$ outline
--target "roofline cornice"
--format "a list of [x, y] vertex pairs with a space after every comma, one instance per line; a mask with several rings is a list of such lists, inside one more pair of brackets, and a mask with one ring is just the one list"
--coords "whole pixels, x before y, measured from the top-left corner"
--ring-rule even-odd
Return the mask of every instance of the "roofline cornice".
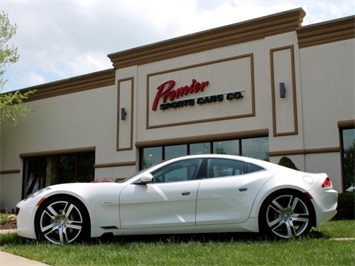
[[303, 48], [323, 44], [355, 38], [355, 16], [352, 16], [305, 26], [300, 26], [306, 13], [300, 8], [291, 10], [251, 20], [204, 31], [147, 45], [115, 53], [109, 54], [108, 56], [113, 64], [114, 68], [97, 72], [35, 86], [23, 89], [20, 91], [36, 90], [35, 94], [31, 95], [27, 101], [32, 101], [93, 89], [114, 85], [115, 83], [115, 69], [144, 64], [209, 50], [226, 46], [260, 39], [277, 34], [295, 31], [297, 34], [299, 48]]
[[302, 27], [297, 29], [298, 43], [300, 48], [303, 48], [333, 42], [351, 39], [355, 37], [355, 16], [351, 16], [329, 21], [323, 22]]
[[300, 26], [306, 13], [301, 8], [291, 10], [255, 19], [200, 32], [147, 45], [132, 49], [110, 54], [107, 56], [110, 58], [115, 69], [136, 65], [139, 65], [180, 56], [208, 50], [259, 39], [269, 36], [294, 31]]
[[70, 78], [31, 87], [21, 90], [21, 91], [25, 92], [31, 90], [36, 90], [36, 93], [30, 96], [26, 101], [28, 102], [67, 94], [79, 92], [103, 87], [113, 85], [115, 84], [115, 69], [109, 69], [107, 70], [101, 71]]

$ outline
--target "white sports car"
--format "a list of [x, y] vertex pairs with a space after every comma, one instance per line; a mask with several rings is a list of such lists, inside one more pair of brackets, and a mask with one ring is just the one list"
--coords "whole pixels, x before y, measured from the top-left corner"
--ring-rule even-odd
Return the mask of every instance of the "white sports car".
[[41, 189], [17, 204], [18, 214], [17, 218], [18, 234], [22, 237], [34, 239], [45, 239], [55, 244], [68, 243], [90, 237], [99, 237], [106, 234], [115, 235], [171, 234], [227, 232], [259, 232], [283, 238], [295, 238], [331, 219], [336, 213], [338, 193], [332, 187], [332, 182], [326, 174], [314, 174], [297, 171], [267, 162], [238, 156], [209, 154], [180, 157], [152, 166], [121, 182], [99, 183], [78, 183], [54, 185]]

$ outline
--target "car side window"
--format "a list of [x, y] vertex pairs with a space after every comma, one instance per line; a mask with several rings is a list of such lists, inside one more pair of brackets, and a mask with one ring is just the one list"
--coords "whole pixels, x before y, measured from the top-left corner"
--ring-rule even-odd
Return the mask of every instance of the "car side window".
[[265, 169], [259, 166], [254, 164], [248, 163], [247, 166], [247, 173], [251, 173], [259, 171], [261, 171], [265, 170]]
[[153, 183], [161, 183], [178, 182], [192, 180], [196, 178], [198, 171], [202, 161], [202, 159], [188, 159], [190, 160], [185, 160], [172, 163], [162, 168], [157, 170], [152, 173], [153, 177]]
[[230, 176], [240, 175], [245, 174], [245, 163], [241, 161], [226, 159], [209, 159], [208, 166], [208, 178], [212, 178]]

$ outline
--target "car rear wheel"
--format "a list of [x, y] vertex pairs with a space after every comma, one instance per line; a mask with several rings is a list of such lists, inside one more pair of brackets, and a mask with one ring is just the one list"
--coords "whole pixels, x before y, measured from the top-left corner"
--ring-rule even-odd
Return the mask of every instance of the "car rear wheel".
[[287, 239], [291, 238], [295, 238], [307, 232], [312, 228], [313, 220], [313, 213], [310, 201], [300, 193], [292, 191], [282, 191], [274, 194], [265, 201], [261, 210], [260, 228], [268, 235]]
[[57, 198], [49, 199], [40, 205], [35, 220], [36, 231], [38, 239], [44, 238], [54, 244], [65, 244], [84, 239], [88, 236], [89, 225], [90, 221], [86, 209], [81, 202], [73, 198], [67, 197], [55, 197]]

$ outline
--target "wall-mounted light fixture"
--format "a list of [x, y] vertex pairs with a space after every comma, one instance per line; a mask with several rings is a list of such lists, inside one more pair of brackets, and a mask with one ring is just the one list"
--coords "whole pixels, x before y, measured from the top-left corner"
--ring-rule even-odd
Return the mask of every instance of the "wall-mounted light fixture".
[[127, 115], [126, 109], [125, 108], [121, 108], [120, 117], [121, 115], [121, 120], [125, 120]]
[[280, 98], [285, 98], [286, 96], [286, 91], [285, 84], [286, 83], [282, 82], [280, 84], [279, 82], [280, 94]]

